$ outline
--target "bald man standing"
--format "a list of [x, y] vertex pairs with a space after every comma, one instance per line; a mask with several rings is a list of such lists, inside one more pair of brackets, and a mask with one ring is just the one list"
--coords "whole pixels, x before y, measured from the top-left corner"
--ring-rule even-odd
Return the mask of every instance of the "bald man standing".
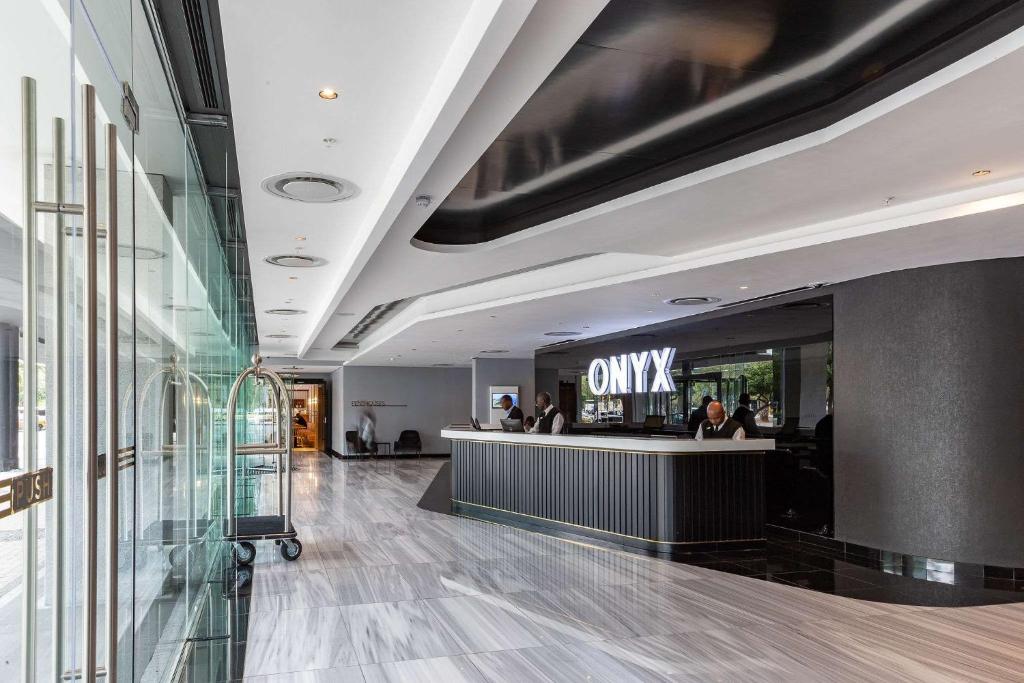
[[695, 435], [695, 440], [714, 439], [721, 439], [744, 440], [746, 436], [742, 424], [737, 421], [727, 417], [723, 405], [716, 400], [707, 405], [708, 417], [701, 424]]

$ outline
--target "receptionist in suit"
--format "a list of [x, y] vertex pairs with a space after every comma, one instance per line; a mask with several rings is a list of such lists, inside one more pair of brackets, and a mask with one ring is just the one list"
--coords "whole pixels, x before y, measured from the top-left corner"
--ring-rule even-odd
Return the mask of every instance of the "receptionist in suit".
[[506, 411], [506, 419], [517, 419], [521, 421], [524, 419], [524, 413], [518, 406], [514, 405], [512, 398], [509, 394], [506, 394], [501, 397], [500, 402], [501, 407]]

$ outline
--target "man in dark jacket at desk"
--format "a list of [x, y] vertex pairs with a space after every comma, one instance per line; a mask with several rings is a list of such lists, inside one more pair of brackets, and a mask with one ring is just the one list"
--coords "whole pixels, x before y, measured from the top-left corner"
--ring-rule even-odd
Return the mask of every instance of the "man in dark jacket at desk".
[[746, 436], [753, 438], [759, 438], [760, 434], [759, 429], [756, 423], [754, 411], [750, 407], [750, 396], [746, 393], [741, 393], [738, 399], [738, 405], [731, 418], [743, 426]]
[[504, 394], [500, 400], [500, 405], [506, 412], [506, 419], [518, 420], [523, 421], [524, 419], [524, 413], [518, 406], [514, 405], [512, 397], [508, 394]]
[[703, 421], [696, 433], [694, 438], [699, 441], [707, 439], [721, 439], [744, 440], [745, 436], [744, 428], [739, 422], [727, 417], [723, 405], [719, 402], [713, 401], [707, 405], [708, 418]]

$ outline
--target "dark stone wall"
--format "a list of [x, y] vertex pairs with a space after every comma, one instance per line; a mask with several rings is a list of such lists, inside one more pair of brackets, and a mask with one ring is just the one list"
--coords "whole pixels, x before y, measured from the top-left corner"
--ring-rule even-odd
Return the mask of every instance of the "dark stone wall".
[[914, 269], [866, 278], [836, 286], [834, 298], [835, 472], [836, 538], [877, 548], [942, 559], [1024, 567], [1024, 259], [1001, 259]]

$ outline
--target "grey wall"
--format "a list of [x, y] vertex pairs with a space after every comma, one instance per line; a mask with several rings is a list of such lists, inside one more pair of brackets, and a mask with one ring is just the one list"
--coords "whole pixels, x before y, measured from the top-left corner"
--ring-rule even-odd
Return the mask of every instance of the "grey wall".
[[1002, 259], [901, 271], [846, 283], [836, 288], [834, 299], [834, 326], [836, 538], [879, 548], [942, 559], [1024, 567], [1024, 365], [1021, 360], [1024, 332], [1024, 259]]
[[535, 368], [535, 392], [546, 391], [550, 393], [555, 404], [557, 406], [559, 402], [559, 370], [556, 368], [549, 369], [541, 368]]
[[520, 401], [521, 407], [526, 415], [534, 414], [535, 380], [533, 359], [505, 359], [475, 358], [472, 365], [472, 397], [473, 417], [483, 422], [490, 422], [490, 397], [488, 393], [488, 386], [512, 385], [520, 387]]
[[450, 423], [467, 423], [470, 411], [471, 371], [467, 368], [420, 368], [347, 366], [341, 369], [343, 390], [341, 396], [335, 395], [335, 401], [342, 405], [342, 422], [335, 422], [335, 450], [341, 451], [344, 441], [344, 431], [355, 429], [359, 418], [365, 408], [352, 406], [351, 401], [383, 401], [389, 404], [406, 404], [406, 407], [375, 407], [377, 441], [395, 441], [403, 429], [415, 429], [420, 433], [425, 453], [450, 453], [449, 443], [440, 437], [440, 430]]
[[340, 367], [330, 374], [331, 408], [331, 433], [328, 440], [330, 449], [338, 453], [343, 453], [346, 446], [344, 436], [346, 427], [344, 411], [345, 407], [343, 375], [344, 368]]

